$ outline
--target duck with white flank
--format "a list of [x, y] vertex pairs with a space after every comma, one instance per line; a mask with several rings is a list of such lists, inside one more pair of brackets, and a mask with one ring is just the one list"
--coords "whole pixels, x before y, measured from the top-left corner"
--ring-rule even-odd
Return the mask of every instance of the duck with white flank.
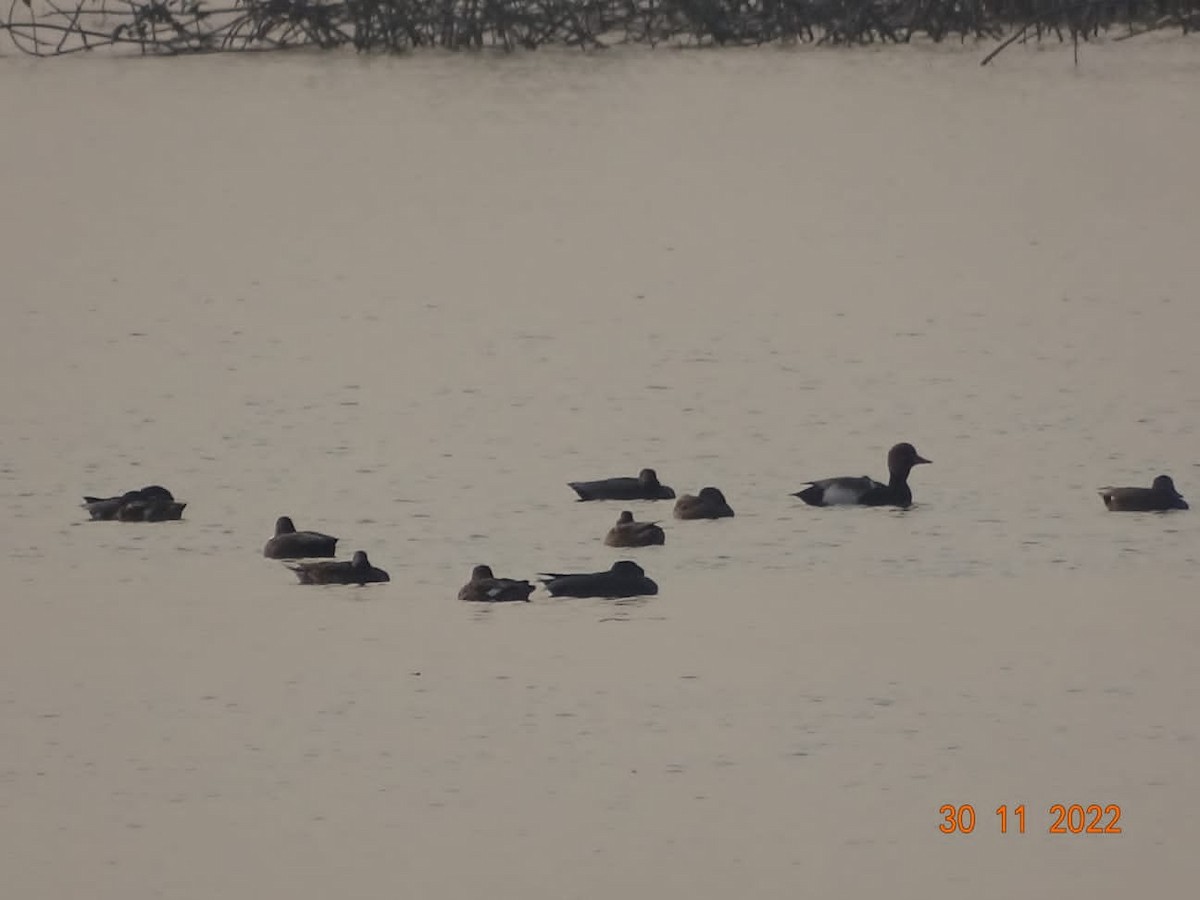
[[793, 495], [813, 506], [851, 505], [874, 506], [894, 506], [906, 508], [912, 505], [912, 493], [907, 481], [913, 466], [932, 463], [927, 459], [921, 457], [911, 443], [903, 442], [892, 447], [886, 457], [890, 475], [888, 484], [878, 482], [867, 476], [855, 477], [836, 477], [806, 482], [809, 486]]

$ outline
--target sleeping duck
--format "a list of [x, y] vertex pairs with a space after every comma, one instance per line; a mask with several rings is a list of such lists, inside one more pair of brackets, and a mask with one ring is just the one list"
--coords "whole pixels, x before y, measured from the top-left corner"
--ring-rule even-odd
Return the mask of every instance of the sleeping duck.
[[351, 561], [328, 561], [284, 563], [296, 574], [300, 584], [348, 584], [364, 585], [368, 583], [389, 582], [390, 578], [387, 572], [371, 565], [365, 551], [359, 550], [354, 553]]
[[734, 512], [719, 489], [711, 486], [702, 488], [696, 496], [685, 494], [680, 497], [674, 506], [674, 514], [675, 518], [686, 520], [707, 519], [715, 519], [735, 516]]
[[459, 601], [476, 602], [529, 602], [529, 595], [536, 589], [529, 581], [495, 577], [489, 565], [478, 565], [473, 568], [470, 581], [460, 589], [458, 596]]
[[279, 559], [292, 559], [322, 557], [333, 557], [336, 553], [335, 548], [339, 538], [313, 531], [297, 531], [291, 518], [286, 515], [277, 519], [274, 536], [264, 545], [263, 554], [266, 558]]
[[646, 500], [673, 499], [676, 495], [671, 488], [660, 483], [654, 469], [644, 467], [637, 477], [616, 477], [591, 481], [580, 481], [568, 483], [582, 501], [597, 500]]
[[644, 571], [635, 561], [623, 560], [614, 563], [610, 570], [601, 572], [574, 574], [541, 573], [540, 578], [551, 595], [582, 598], [592, 597], [609, 598], [622, 598], [658, 594], [658, 585], [645, 575]]
[[615, 525], [607, 532], [604, 542], [609, 547], [639, 547], [665, 544], [665, 532], [658, 523], [635, 521], [631, 511], [622, 511]]

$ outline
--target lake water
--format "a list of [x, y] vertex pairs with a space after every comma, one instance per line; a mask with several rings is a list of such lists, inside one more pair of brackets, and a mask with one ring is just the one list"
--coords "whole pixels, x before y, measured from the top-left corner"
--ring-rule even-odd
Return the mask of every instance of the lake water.
[[[5, 177], [0, 294], [8, 325], [1, 362], [0, 493], [9, 512], [0, 526], [0, 868], [14, 897], [39, 898], [581, 897], [1109, 897], [1185, 891], [1200, 875], [1196, 847], [1200, 514], [1107, 514], [1095, 489], [1172, 474], [1184, 495], [1200, 503], [1198, 170], [1200, 42], [1151, 37], [1083, 50], [1013, 48], [985, 69], [980, 48], [676, 51], [366, 58], [296, 54], [164, 60], [0, 58]], [[575, 503], [565, 481], [634, 473], [648, 465], [679, 492], [721, 486], [738, 517], [718, 522], [672, 522], [669, 504], [629, 504], [639, 518], [665, 518], [667, 545], [629, 552], [662, 587], [657, 598], [465, 608], [454, 595], [479, 561], [508, 576], [605, 568], [619, 556], [600, 541], [624, 504]], [[259, 552], [281, 513], [367, 551], [393, 582], [370, 588], [305, 588]], [[884, 473], [886, 448], [903, 439], [934, 462], [913, 472], [913, 509], [811, 509], [788, 495], [811, 477]], [[79, 499], [162, 482], [190, 505], [177, 524], [86, 523]], [[1052, 804], [1120, 805], [1122, 834], [1049, 834]], [[972, 835], [941, 835], [939, 807], [971, 803], [978, 815]], [[1024, 804], [1028, 831], [1001, 834], [995, 808]]]

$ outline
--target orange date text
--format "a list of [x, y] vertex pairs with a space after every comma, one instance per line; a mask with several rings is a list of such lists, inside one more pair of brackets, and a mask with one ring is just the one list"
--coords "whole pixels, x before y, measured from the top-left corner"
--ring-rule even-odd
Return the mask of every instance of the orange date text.
[[[1122, 834], [1122, 829], [1119, 824], [1123, 812], [1119, 804], [1056, 804], [1048, 808], [1047, 834]], [[944, 804], [939, 809], [940, 821], [938, 827], [943, 834], [970, 834], [975, 831], [978, 822], [975, 807], [971, 804]], [[1018, 833], [1026, 834], [1027, 812], [1025, 804], [1013, 806], [1002, 804], [993, 811], [1000, 834]]]

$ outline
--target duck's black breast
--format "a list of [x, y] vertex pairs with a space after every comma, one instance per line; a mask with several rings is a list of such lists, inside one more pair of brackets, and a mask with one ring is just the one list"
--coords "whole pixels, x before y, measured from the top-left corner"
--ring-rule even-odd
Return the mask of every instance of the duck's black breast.
[[912, 493], [907, 483], [896, 485], [879, 485], [863, 493], [858, 502], [865, 506], [894, 506], [905, 508], [912, 506]]

